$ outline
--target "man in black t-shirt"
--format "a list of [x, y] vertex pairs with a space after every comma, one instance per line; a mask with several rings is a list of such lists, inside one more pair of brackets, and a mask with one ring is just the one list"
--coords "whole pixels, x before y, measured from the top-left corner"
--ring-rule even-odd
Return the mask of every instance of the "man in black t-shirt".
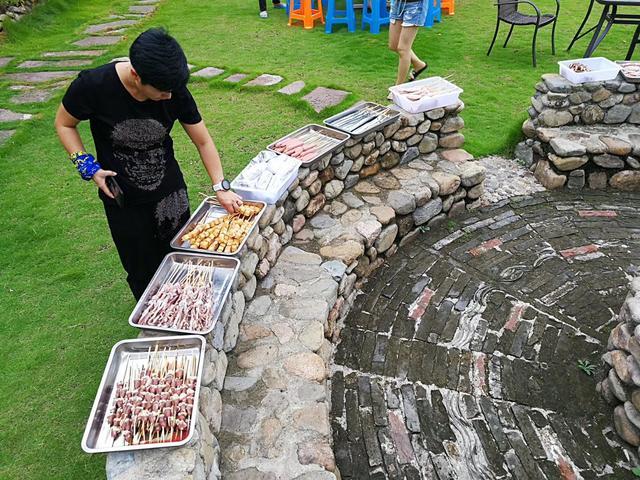
[[[186, 58], [179, 44], [162, 29], [150, 29], [140, 35], [130, 47], [130, 62], [117, 62], [81, 72], [68, 89], [57, 112], [55, 126], [60, 140], [84, 180], [92, 180], [99, 188], [99, 196], [103, 202], [109, 226], [123, 266], [128, 273], [127, 280], [135, 297], [139, 299], [165, 254], [170, 251], [169, 242], [189, 217], [189, 206], [184, 178], [175, 157], [170, 133], [175, 121], [179, 121], [198, 151], [220, 203], [231, 213], [242, 204], [240, 197], [231, 191], [229, 183], [224, 177], [219, 155], [187, 86], [189, 74]], [[97, 158], [86, 152], [76, 127], [82, 120], [89, 120]]]

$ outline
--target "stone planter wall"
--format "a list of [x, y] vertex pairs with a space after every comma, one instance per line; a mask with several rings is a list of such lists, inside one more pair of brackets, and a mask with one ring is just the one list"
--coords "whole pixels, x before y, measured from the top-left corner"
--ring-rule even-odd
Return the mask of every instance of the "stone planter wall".
[[[220, 432], [222, 405], [220, 394], [228, 367], [226, 353], [236, 348], [244, 315], [256, 315], [249, 306], [260, 287], [263, 293], [273, 288], [275, 283], [269, 274], [284, 248], [296, 236], [298, 241], [304, 241], [304, 234], [324, 229], [322, 220], [314, 226], [314, 217], [347, 214], [350, 208], [359, 208], [334, 200], [353, 186], [361, 193], [368, 191], [380, 201], [367, 217], [353, 223], [352, 228], [329, 241], [308, 246], [312, 250], [318, 250], [323, 262], [320, 271], [336, 284], [322, 301], [329, 302], [321, 320], [325, 339], [336, 339], [339, 323], [348, 313], [357, 293], [357, 282], [370, 274], [402, 245], [428, 226], [459, 214], [477, 205], [483, 192], [484, 168], [468, 160], [471, 156], [461, 149], [464, 139], [460, 131], [465, 124], [458, 113], [464, 108], [461, 103], [417, 115], [403, 114], [397, 122], [359, 140], [351, 140], [341, 149], [300, 170], [297, 179], [275, 205], [269, 205], [240, 256], [241, 262], [240, 273], [215, 329], [207, 338], [207, 351], [197, 435], [189, 445], [181, 448], [143, 451], [132, 454], [109, 454], [107, 464], [107, 477], [111, 480], [152, 479], [160, 473], [166, 477], [192, 479], [219, 478], [220, 450], [215, 436]], [[333, 452], [325, 448], [318, 460], [310, 452], [304, 452], [303, 468], [331, 469]], [[314, 359], [318, 357], [327, 369], [332, 355], [331, 343], [325, 342], [304, 342]], [[328, 426], [329, 399], [328, 395], [320, 404]], [[286, 260], [295, 266], [299, 254], [294, 250], [287, 251]], [[318, 424], [316, 414], [297, 418], [296, 425], [306, 421]], [[327, 375], [313, 377], [325, 390]], [[309, 372], [297, 372], [292, 364], [290, 370], [303, 377]], [[140, 335], [157, 335], [151, 331]], [[268, 350], [255, 352], [268, 355]]]
[[610, 334], [608, 345], [608, 352], [603, 355], [603, 360], [607, 366], [605, 378], [597, 385], [597, 389], [608, 403], [614, 407], [613, 422], [618, 435], [627, 443], [635, 448], [640, 447], [640, 275], [631, 280], [630, 291], [624, 303], [619, 316], [620, 321]]
[[523, 131], [528, 140], [519, 144], [515, 155], [531, 167], [539, 181], [548, 189], [566, 187], [573, 189], [589, 188], [602, 189], [608, 186], [623, 190], [640, 190], [640, 90], [637, 85], [624, 81], [620, 74], [616, 80], [576, 85], [556, 74], [546, 74], [538, 84], [528, 112], [530, 118], [523, 123]]

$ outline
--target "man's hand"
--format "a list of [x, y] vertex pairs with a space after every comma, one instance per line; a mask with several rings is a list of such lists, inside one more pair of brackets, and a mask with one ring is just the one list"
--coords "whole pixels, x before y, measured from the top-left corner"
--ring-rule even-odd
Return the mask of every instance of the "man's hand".
[[216, 193], [217, 198], [221, 205], [230, 213], [235, 213], [242, 204], [242, 200], [240, 196], [234, 192], [230, 191], [225, 191], [221, 190]]
[[106, 184], [106, 178], [111, 176], [115, 176], [118, 174], [113, 171], [100, 169], [93, 175], [92, 179], [104, 194], [108, 196], [109, 198], [114, 199], [113, 195]]

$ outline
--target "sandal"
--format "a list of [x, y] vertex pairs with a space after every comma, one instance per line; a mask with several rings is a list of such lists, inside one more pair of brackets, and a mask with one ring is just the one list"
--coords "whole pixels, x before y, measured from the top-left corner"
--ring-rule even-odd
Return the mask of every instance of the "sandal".
[[429, 67], [427, 63], [425, 63], [425, 66], [421, 69], [417, 71], [412, 71], [410, 77], [410, 81], [414, 81], [418, 79], [419, 75], [428, 70], [428, 66]]

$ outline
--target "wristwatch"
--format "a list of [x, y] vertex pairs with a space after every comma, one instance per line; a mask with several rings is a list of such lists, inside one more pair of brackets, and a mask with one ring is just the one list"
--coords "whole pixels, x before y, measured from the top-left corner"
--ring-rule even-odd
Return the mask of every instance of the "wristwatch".
[[229, 181], [225, 179], [223, 179], [220, 183], [216, 184], [213, 185], [212, 188], [214, 192], [223, 191], [227, 191], [231, 190], [231, 186]]

